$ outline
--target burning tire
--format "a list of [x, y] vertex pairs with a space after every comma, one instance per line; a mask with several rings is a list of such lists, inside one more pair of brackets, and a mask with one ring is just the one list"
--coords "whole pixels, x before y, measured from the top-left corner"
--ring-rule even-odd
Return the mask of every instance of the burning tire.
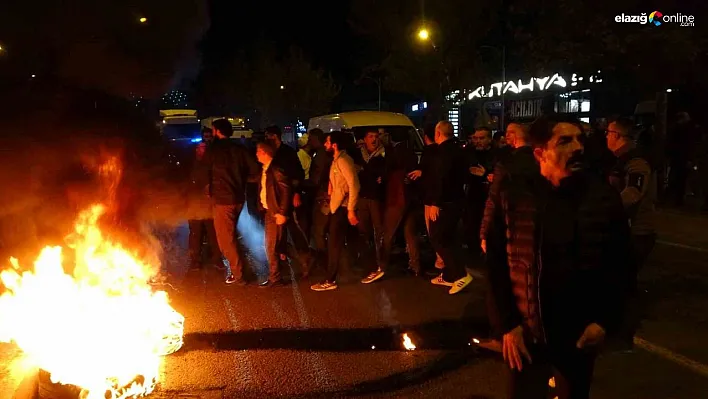
[[79, 399], [81, 396], [82, 389], [73, 385], [65, 385], [51, 382], [50, 373], [44, 370], [40, 370], [38, 374], [38, 392], [37, 399]]

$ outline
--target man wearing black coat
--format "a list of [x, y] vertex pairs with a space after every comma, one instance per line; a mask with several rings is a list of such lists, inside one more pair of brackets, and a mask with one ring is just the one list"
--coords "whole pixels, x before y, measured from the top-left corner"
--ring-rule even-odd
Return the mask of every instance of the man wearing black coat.
[[283, 251], [283, 233], [285, 225], [292, 212], [292, 184], [284, 169], [274, 161], [275, 149], [267, 142], [257, 144], [256, 157], [262, 165], [262, 173], [258, 190], [259, 196], [258, 201], [259, 207], [264, 213], [265, 246], [269, 267], [269, 279], [262, 283], [260, 287], [271, 287], [282, 285], [280, 266], [281, 262], [280, 255]]
[[214, 205], [214, 225], [219, 246], [224, 256], [229, 261], [229, 269], [227, 274], [226, 283], [231, 284], [245, 285], [243, 278], [243, 264], [241, 251], [238, 245], [236, 231], [239, 216], [246, 200], [246, 185], [248, 181], [256, 181], [259, 171], [258, 165], [247, 150], [229, 139], [233, 132], [231, 124], [225, 119], [218, 119], [213, 122], [212, 126], [215, 136], [215, 140], [206, 153], [205, 160], [206, 164], [209, 169], [209, 194]]
[[208, 143], [207, 137], [212, 137], [212, 130], [208, 129], [203, 132], [203, 142], [199, 143], [196, 149], [195, 159], [191, 169], [190, 200], [191, 208], [196, 217], [188, 221], [189, 229], [189, 248], [190, 264], [192, 269], [198, 269], [202, 267], [202, 247], [204, 235], [207, 238], [211, 261], [217, 268], [224, 269], [222, 254], [219, 248], [212, 213], [212, 206], [208, 195], [209, 181], [209, 172], [208, 167], [205, 163], [205, 155]]
[[[295, 149], [283, 143], [282, 138], [282, 132], [278, 126], [270, 126], [265, 130], [266, 141], [270, 143], [275, 150], [274, 157], [274, 162], [281, 166], [290, 179], [292, 186], [292, 191], [293, 217], [288, 219], [286, 223], [286, 229], [292, 240], [300, 263], [304, 270], [308, 269], [311, 261], [311, 257], [309, 245], [309, 236], [306, 232], [307, 221], [311, 214], [311, 201], [303, 196], [302, 190], [305, 177], [305, 173], [299, 158]], [[285, 251], [281, 255], [281, 259], [285, 260]]]
[[539, 165], [540, 175], [506, 174], [500, 182], [499, 192], [493, 195], [494, 214], [487, 231], [487, 259], [491, 292], [490, 317], [502, 335], [503, 357], [512, 369], [510, 391], [510, 398], [540, 398], [548, 395], [548, 380], [554, 370], [558, 398], [589, 398], [597, 346], [603, 341], [606, 333], [617, 328], [621, 315], [622, 294], [626, 286], [629, 257], [629, 226], [619, 195], [606, 181], [596, 174], [586, 173], [583, 167], [580, 123], [557, 115], [536, 120], [530, 130], [533, 154]]

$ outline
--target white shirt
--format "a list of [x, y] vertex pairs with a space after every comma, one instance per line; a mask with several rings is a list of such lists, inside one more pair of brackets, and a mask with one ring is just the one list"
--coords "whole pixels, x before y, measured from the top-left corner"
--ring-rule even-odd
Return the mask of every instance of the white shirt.
[[268, 210], [267, 197], [267, 189], [266, 185], [267, 177], [267, 171], [272, 161], [265, 164], [263, 165], [262, 172], [261, 182], [260, 199], [262, 205], [264, 209]]

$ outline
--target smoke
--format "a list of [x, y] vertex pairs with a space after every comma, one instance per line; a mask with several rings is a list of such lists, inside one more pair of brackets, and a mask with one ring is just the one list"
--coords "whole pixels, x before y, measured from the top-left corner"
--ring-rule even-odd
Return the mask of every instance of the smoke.
[[45, 245], [62, 245], [80, 211], [97, 202], [105, 204], [109, 208], [99, 223], [109, 237], [138, 253], [152, 264], [159, 265], [163, 247], [172, 246], [170, 234], [161, 234], [188, 219], [208, 215], [203, 195], [195, 195], [195, 189], [189, 185], [184, 168], [176, 168], [165, 160], [166, 149], [160, 141], [155, 126], [131, 109], [131, 104], [98, 94], [53, 87], [51, 91], [46, 88], [20, 91], [0, 100], [0, 253], [3, 260], [13, 255], [30, 264]]

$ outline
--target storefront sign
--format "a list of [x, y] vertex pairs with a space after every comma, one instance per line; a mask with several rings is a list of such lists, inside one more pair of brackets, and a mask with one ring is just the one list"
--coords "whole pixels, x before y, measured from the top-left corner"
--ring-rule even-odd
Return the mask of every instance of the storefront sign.
[[[531, 78], [528, 80], [519, 79], [518, 81], [498, 82], [490, 85], [489, 87], [481, 86], [467, 95], [468, 100], [485, 97], [492, 98], [502, 94], [511, 93], [518, 94], [524, 92], [545, 91], [552, 87], [557, 86], [563, 88], [567, 87], [567, 82], [565, 78], [556, 72], [554, 75], [539, 78]], [[592, 75], [588, 77], [588, 83], [601, 83], [602, 81], [599, 75], [599, 70], [597, 75]], [[576, 86], [579, 81], [584, 81], [583, 77], [578, 77], [577, 73], [570, 77], [571, 86]]]
[[541, 116], [542, 113], [543, 99], [534, 99], [532, 100], [512, 101], [506, 109], [506, 111], [509, 117], [514, 119], [521, 118], [535, 118]]

